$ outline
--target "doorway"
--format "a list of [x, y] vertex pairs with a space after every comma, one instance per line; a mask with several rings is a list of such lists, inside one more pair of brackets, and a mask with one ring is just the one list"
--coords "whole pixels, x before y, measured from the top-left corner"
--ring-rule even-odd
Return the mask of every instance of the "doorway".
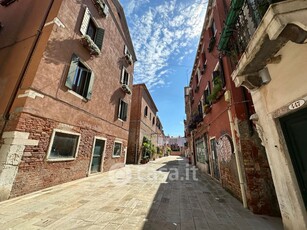
[[218, 159], [216, 147], [216, 142], [215, 138], [211, 139], [210, 140], [210, 146], [213, 162], [212, 160], [213, 166], [213, 175], [215, 179], [220, 180], [220, 174], [219, 170]]
[[287, 116], [280, 118], [280, 122], [281, 126], [285, 139], [293, 166], [297, 179], [306, 208], [307, 206], [307, 138], [306, 140], [307, 134], [307, 108], [305, 108]]
[[91, 173], [94, 173], [101, 172], [102, 166], [102, 164], [104, 152], [106, 140], [102, 139], [95, 138], [94, 142], [94, 146], [93, 151], [91, 165], [91, 170], [90, 168]]

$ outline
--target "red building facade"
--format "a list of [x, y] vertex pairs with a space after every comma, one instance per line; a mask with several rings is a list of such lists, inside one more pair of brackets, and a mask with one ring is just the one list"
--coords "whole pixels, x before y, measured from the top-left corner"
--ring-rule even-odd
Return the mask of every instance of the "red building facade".
[[123, 9], [118, 0], [95, 1], [87, 0], [78, 2], [67, 0], [30, 0], [28, 1], [1, 1], [11, 3], [0, 8], [2, 26], [0, 36], [0, 67], [1, 71], [0, 82], [0, 132], [0, 200], [6, 199], [39, 190], [48, 187], [85, 177], [90, 174], [105, 171], [124, 166], [128, 141], [132, 84], [133, 80], [133, 64], [136, 59]]
[[223, 26], [224, 21], [228, 11], [230, 1], [214, 1], [209, 2], [189, 86], [185, 88], [185, 98], [187, 118], [185, 122], [187, 142], [192, 160], [200, 170], [210, 175], [214, 179], [222, 184], [223, 187], [240, 200], [254, 212], [265, 214], [278, 215], [279, 212], [273, 183], [271, 178], [271, 174], [265, 151], [254, 127], [249, 118], [254, 113], [251, 98], [247, 90], [242, 87], [236, 88], [230, 77], [234, 67], [227, 56], [224, 56], [218, 51], [217, 46]]

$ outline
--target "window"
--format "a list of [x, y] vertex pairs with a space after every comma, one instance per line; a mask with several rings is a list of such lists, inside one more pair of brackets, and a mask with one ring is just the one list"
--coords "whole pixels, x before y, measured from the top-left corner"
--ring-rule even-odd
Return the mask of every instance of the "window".
[[114, 144], [113, 153], [113, 157], [120, 157], [121, 154], [122, 144], [121, 142], [116, 142], [115, 140]]
[[151, 120], [152, 116], [151, 112], [150, 115], [149, 119]]
[[144, 116], [147, 117], [148, 115], [148, 106], [145, 106], [144, 112]]
[[208, 82], [207, 86], [204, 92], [204, 104], [206, 105], [210, 105], [210, 100], [208, 98], [211, 93], [210, 84], [210, 82]]
[[211, 33], [211, 37], [215, 37], [217, 32], [216, 26], [214, 21], [213, 19], [210, 29]]
[[199, 85], [202, 75], [200, 69], [201, 68], [197, 68], [197, 76], [198, 80], [197, 81]]
[[197, 140], [196, 141], [195, 143], [196, 147], [197, 161], [201, 163], [209, 163], [208, 151], [206, 141], [206, 135], [205, 137]]
[[198, 113], [199, 115], [203, 115], [203, 107], [202, 102], [201, 100], [198, 104]]
[[7, 6], [11, 4], [17, 0], [0, 0], [0, 4], [3, 6]]
[[123, 67], [121, 76], [121, 80], [120, 83], [122, 84], [129, 85], [129, 74], [125, 68]]
[[83, 19], [81, 24], [80, 31], [83, 36], [85, 36], [87, 35], [98, 48], [100, 50], [101, 50], [103, 42], [104, 34], [104, 29], [98, 27], [91, 16], [91, 14], [88, 8], [86, 8], [85, 11]]
[[215, 71], [213, 71], [212, 78], [213, 83], [219, 82], [217, 83], [221, 84], [222, 88], [226, 85], [225, 77], [224, 74], [223, 63], [222, 59], [219, 59], [219, 61], [216, 66], [215, 69]]
[[79, 144], [80, 134], [72, 133], [64, 131], [58, 130], [54, 130], [51, 139], [51, 143], [49, 147], [48, 154], [48, 159], [53, 160], [53, 159], [62, 160], [72, 159], [76, 158], [78, 148]]
[[153, 126], [155, 123], [155, 117], [153, 117], [152, 124]]
[[93, 72], [84, 65], [80, 60], [81, 59], [74, 54], [73, 54], [67, 78], [65, 85], [67, 87], [78, 94], [87, 99], [91, 99], [93, 84], [94, 80], [94, 76]]
[[127, 119], [128, 104], [122, 100], [120, 99], [119, 107], [118, 118], [123, 121], [126, 121]]
[[127, 46], [125, 44], [124, 48], [124, 52], [126, 60], [128, 63], [128, 64], [132, 64], [133, 61], [132, 56], [129, 51]]

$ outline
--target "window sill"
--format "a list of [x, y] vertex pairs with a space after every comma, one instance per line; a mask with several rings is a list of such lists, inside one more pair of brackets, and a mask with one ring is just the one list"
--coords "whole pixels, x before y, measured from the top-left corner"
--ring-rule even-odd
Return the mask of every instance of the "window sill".
[[75, 158], [51, 158], [47, 159], [47, 162], [58, 162], [69, 161], [73, 161], [77, 159]]
[[119, 118], [117, 119], [122, 122], [127, 122]]
[[120, 158], [122, 156], [116, 156], [112, 155], [112, 158]]
[[82, 100], [82, 101], [87, 102], [88, 102], [88, 100], [82, 96], [72, 90], [69, 89], [68, 92]]

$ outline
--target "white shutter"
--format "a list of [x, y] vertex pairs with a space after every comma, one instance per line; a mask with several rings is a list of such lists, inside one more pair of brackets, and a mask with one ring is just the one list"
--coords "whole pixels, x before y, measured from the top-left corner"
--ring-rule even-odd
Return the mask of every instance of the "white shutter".
[[197, 68], [198, 82], [200, 82], [201, 77], [201, 73], [199, 68]]
[[80, 29], [80, 31], [82, 35], [86, 35], [87, 30], [88, 26], [91, 16], [89, 9], [86, 7], [84, 15]]
[[120, 83], [123, 84], [124, 80], [125, 69], [123, 66], [122, 70], [121, 75]]
[[128, 49], [126, 45], [124, 47], [124, 53], [125, 55], [128, 54]]

